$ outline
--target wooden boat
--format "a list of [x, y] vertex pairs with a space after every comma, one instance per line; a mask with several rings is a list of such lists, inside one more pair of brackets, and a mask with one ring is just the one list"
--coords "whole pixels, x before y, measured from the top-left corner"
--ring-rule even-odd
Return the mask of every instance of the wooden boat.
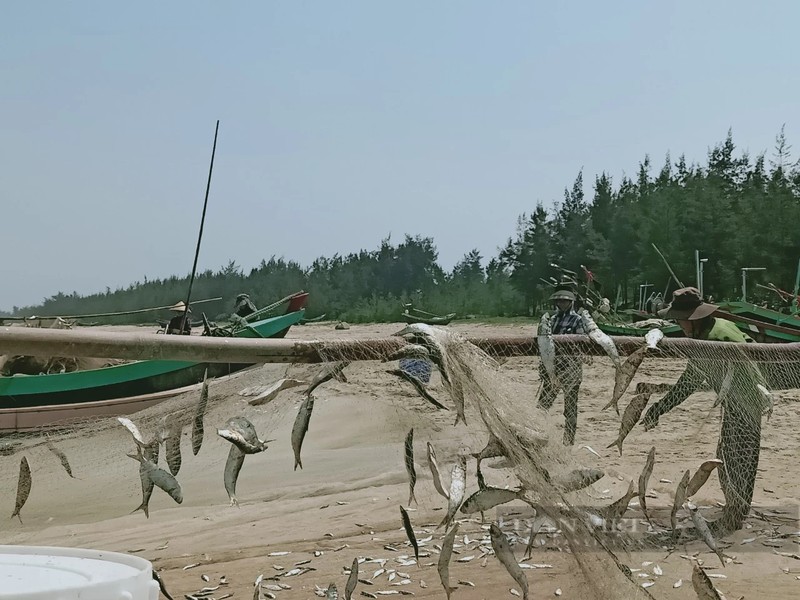
[[419, 323], [431, 325], [447, 325], [456, 317], [456, 313], [451, 313], [444, 315], [437, 315], [420, 310], [421, 309], [412, 308], [406, 305], [406, 309], [401, 314], [401, 319], [407, 324]]
[[[207, 367], [209, 378], [230, 374], [250, 366], [250, 364], [202, 363], [162, 360], [144, 360], [98, 369], [39, 375], [20, 375], [0, 377], [0, 432], [24, 431], [63, 421], [102, 415], [127, 414], [146, 408], [201, 382]], [[305, 312], [304, 306], [308, 293], [303, 293], [291, 298], [286, 313], [244, 325], [234, 332], [234, 336], [249, 338], [283, 338], [291, 327], [302, 319]]]
[[298, 323], [301, 325], [305, 325], [310, 323], [314, 323], [321, 322], [326, 316], [325, 312], [323, 314], [316, 316], [318, 317], [308, 318], [304, 318]]

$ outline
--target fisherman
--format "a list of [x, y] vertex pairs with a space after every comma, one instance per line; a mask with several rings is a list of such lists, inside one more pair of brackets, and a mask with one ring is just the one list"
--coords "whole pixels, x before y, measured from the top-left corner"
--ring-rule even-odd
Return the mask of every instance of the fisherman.
[[236, 297], [235, 302], [236, 302], [234, 312], [238, 316], [244, 318], [258, 310], [250, 299], [249, 295], [245, 293], [241, 293]]
[[[556, 381], [551, 380], [543, 363], [539, 364], [539, 374], [542, 384], [537, 406], [546, 410], [551, 408], [559, 389], [563, 389], [565, 426], [563, 438], [564, 445], [573, 445], [577, 427], [578, 405], [578, 396], [583, 374], [581, 357], [574, 355], [556, 355], [555, 366]], [[557, 285], [555, 292], [549, 297], [557, 310], [551, 317], [551, 331], [553, 335], [566, 334], [586, 334], [581, 318], [575, 310], [576, 295], [567, 283]]]
[[[642, 422], [647, 431], [658, 425], [659, 418], [680, 404], [707, 381], [719, 395], [722, 408], [722, 421], [716, 456], [724, 462], [719, 470], [719, 478], [726, 502], [720, 519], [710, 524], [713, 532], [723, 535], [740, 529], [750, 510], [759, 458], [762, 414], [767, 407], [766, 388], [761, 391], [758, 386], [764, 386], [764, 379], [756, 365], [752, 362], [701, 358], [691, 356], [686, 369], [664, 398], [650, 407]], [[731, 321], [714, 316], [717, 306], [703, 301], [698, 288], [688, 287], [674, 291], [671, 304], [661, 311], [660, 316], [675, 319], [687, 337], [702, 340], [748, 343], [754, 341]]]
[[191, 335], [191, 308], [187, 308], [183, 301], [180, 301], [168, 309], [169, 311], [179, 313], [172, 317], [167, 325], [166, 330], [166, 334], [174, 334]]

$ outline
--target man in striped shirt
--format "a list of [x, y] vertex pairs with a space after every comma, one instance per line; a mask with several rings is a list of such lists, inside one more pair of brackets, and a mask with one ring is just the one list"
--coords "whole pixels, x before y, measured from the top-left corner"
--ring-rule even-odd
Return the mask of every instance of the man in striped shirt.
[[[542, 383], [538, 400], [538, 406], [546, 410], [551, 408], [559, 389], [564, 389], [564, 408], [565, 426], [563, 439], [564, 445], [573, 445], [577, 427], [578, 405], [578, 396], [583, 374], [581, 357], [573, 355], [556, 355], [555, 366], [557, 381], [551, 380], [542, 362], [540, 360], [539, 375]], [[552, 334], [586, 334], [581, 318], [574, 309], [575, 293], [564, 287], [560, 287], [549, 297], [556, 307], [556, 312], [551, 318]]]

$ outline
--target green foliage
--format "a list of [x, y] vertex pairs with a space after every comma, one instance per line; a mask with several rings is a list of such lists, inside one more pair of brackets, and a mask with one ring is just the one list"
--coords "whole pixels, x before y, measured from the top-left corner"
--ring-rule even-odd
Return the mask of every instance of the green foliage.
[[[623, 301], [636, 298], [639, 284], [649, 282], [662, 292], [670, 277], [651, 244], [658, 245], [683, 283], [695, 284], [694, 250], [709, 258], [705, 268], [705, 291], [718, 299], [738, 298], [742, 266], [767, 268], [763, 281], [790, 290], [800, 254], [800, 170], [781, 128], [772, 157], [737, 155], [731, 132], [709, 151], [705, 165], [688, 164], [682, 155], [674, 164], [668, 154], [657, 174], [646, 156], [633, 178], [622, 177], [617, 187], [606, 172], [595, 178], [591, 200], [585, 196], [582, 171], [550, 212], [540, 203], [518, 218], [516, 231], [496, 257], [485, 259], [476, 248], [466, 253], [448, 274], [438, 265], [438, 252], [432, 238], [406, 235], [398, 245], [387, 236], [376, 250], [318, 258], [306, 269], [295, 262], [273, 256], [246, 274], [233, 259], [217, 271], [198, 272], [191, 298], [222, 298], [199, 306], [194, 316], [230, 314], [237, 294], [246, 291], [260, 308], [302, 288], [310, 292], [307, 317], [322, 315], [351, 322], [398, 321], [403, 304], [412, 300], [414, 306], [436, 314], [478, 315], [484, 318], [536, 315], [546, 303], [552, 280], [560, 275], [553, 263], [582, 275], [585, 267], [594, 273], [601, 294], [614, 301], [619, 288]], [[38, 306], [14, 307], [13, 315], [71, 315], [124, 311], [171, 304], [186, 297], [189, 276], [137, 281], [122, 289], [84, 296], [59, 292]], [[165, 315], [144, 314], [94, 320], [119, 323], [150, 322]], [[752, 285], [750, 298], [778, 300]]]

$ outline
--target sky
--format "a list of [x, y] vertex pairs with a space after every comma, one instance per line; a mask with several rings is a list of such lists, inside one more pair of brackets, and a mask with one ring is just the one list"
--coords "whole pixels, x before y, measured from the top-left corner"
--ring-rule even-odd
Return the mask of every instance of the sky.
[[800, 3], [775, 1], [763, 4], [733, 0], [651, 2], [419, 1], [270, 1], [226, 3], [195, 0], [191, 2], [19, 2], [6, 4], [0, 24], [0, 205], [2, 213], [0, 309], [37, 304], [58, 292], [90, 294], [144, 280], [191, 273], [196, 247], [216, 119], [220, 129], [198, 268], [217, 270], [233, 260], [246, 271], [274, 255], [309, 266], [316, 257], [375, 249], [387, 235], [397, 244], [407, 234], [432, 237], [446, 270], [475, 247], [487, 261], [515, 234], [518, 216], [559, 200], [582, 169], [588, 196], [595, 176], [604, 170], [618, 183], [623, 174], [634, 174], [646, 154], [660, 168], [667, 153], [703, 163], [709, 148], [723, 140], [730, 128], [739, 151], [770, 153], [782, 125], [790, 143], [800, 140], [797, 112]]

